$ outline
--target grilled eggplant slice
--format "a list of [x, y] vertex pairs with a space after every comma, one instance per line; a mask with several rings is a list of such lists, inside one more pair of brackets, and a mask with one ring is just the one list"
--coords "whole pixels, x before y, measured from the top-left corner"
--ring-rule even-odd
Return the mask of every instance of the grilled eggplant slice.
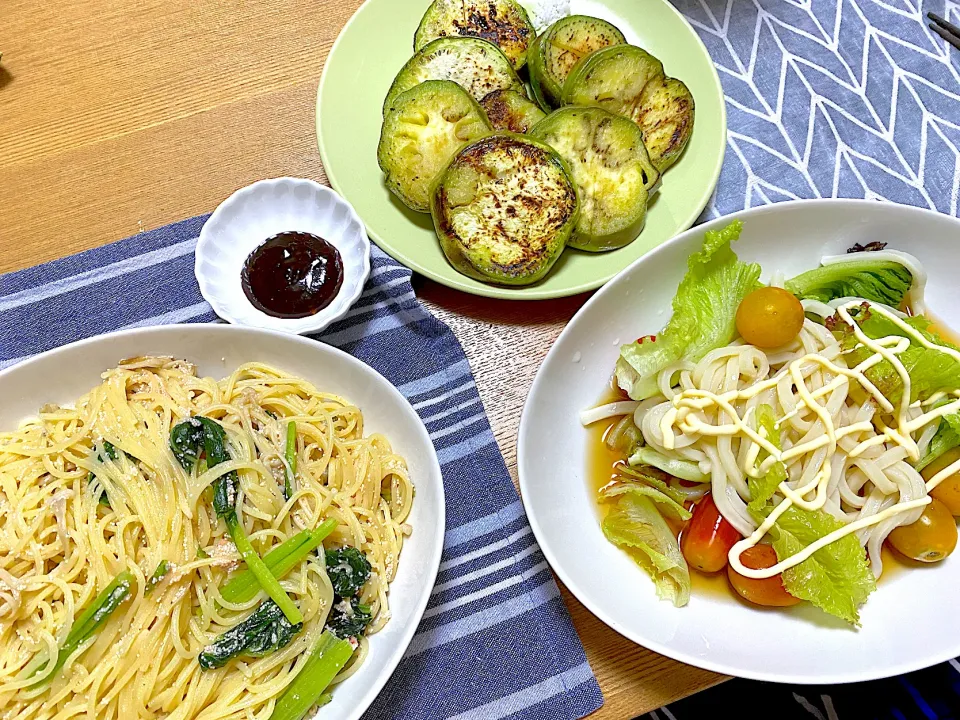
[[604, 251], [624, 246], [636, 239], [644, 226], [648, 197], [646, 185], [649, 181], [647, 169], [651, 167], [640, 128], [632, 121], [599, 108], [567, 107], [554, 112], [532, 130], [531, 135], [552, 147], [569, 165], [580, 192], [581, 213], [574, 235], [568, 243], [571, 247], [589, 251]]
[[461, 147], [492, 132], [484, 112], [468, 93], [453, 81], [427, 81], [398, 96], [383, 122], [378, 151], [378, 161], [389, 189], [409, 207], [417, 212], [429, 212], [431, 184]]
[[643, 132], [644, 141], [654, 164], [661, 173], [674, 164], [685, 148], [692, 134], [695, 115], [695, 104], [691, 93], [683, 82], [674, 78], [665, 78], [660, 81], [651, 81], [643, 90], [638, 123]]
[[665, 76], [662, 63], [656, 58], [640, 48], [628, 45], [615, 45], [597, 51], [580, 60], [567, 78], [563, 91], [564, 105], [596, 106], [630, 119], [639, 124], [643, 91], [651, 81], [661, 81]]
[[489, 93], [499, 89], [512, 88], [522, 92], [524, 86], [505, 55], [494, 45], [482, 39], [472, 38], [449, 37], [435, 40], [422, 48], [403, 68], [397, 76], [386, 97], [383, 110], [385, 115], [400, 94], [427, 80], [450, 80], [459, 84], [479, 102]]
[[474, 37], [484, 39], [498, 46], [509, 59], [514, 69], [518, 70], [526, 64], [529, 46], [536, 37], [536, 33], [527, 13], [515, 0], [434, 0], [423, 17], [414, 39], [414, 51], [418, 52], [431, 41], [441, 37]]
[[600, 49], [627, 43], [621, 31], [609, 22], [596, 18], [580, 15], [572, 15], [557, 21], [538, 38], [528, 57], [528, 62], [531, 84], [549, 105], [556, 107], [561, 105], [564, 84], [577, 63], [585, 57]]
[[497, 130], [508, 131], [521, 134], [526, 133], [536, 124], [547, 116], [544, 112], [524, 94], [512, 89], [494, 91], [481, 101], [481, 105], [485, 111], [491, 125]]
[[545, 276], [562, 253], [578, 222], [580, 210], [579, 196], [569, 167], [552, 148], [528, 137], [511, 133], [497, 133], [468, 145], [457, 154], [434, 186], [431, 209], [441, 246], [450, 263], [461, 273], [483, 281], [515, 286], [534, 283]]

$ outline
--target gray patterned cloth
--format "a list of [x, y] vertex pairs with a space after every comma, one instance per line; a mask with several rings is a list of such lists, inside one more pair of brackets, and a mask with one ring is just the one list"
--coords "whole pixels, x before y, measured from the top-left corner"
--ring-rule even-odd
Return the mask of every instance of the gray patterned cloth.
[[709, 218], [780, 200], [825, 197], [875, 198], [924, 207], [957, 216], [960, 179], [960, 54], [927, 27], [926, 12], [933, 11], [960, 25], [960, 3], [950, 1], [880, 0], [673, 0], [704, 42], [717, 67], [725, 95], [729, 129], [726, 157], [716, 195], [707, 212]]

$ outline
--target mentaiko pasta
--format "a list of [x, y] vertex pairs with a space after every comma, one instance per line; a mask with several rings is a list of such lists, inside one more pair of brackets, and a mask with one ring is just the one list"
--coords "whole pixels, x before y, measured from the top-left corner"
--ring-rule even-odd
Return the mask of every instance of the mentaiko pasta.
[[[335, 684], [354, 672], [369, 651], [366, 638], [389, 622], [388, 586], [396, 574], [414, 493], [405, 462], [382, 435], [365, 436], [362, 412], [343, 398], [322, 392], [303, 380], [258, 363], [244, 365], [222, 381], [199, 377], [190, 363], [160, 356], [126, 359], [73, 407], [44, 406], [37, 417], [0, 436], [0, 718], [257, 718], [263, 720], [286, 713], [284, 695], [322, 641], [342, 645]], [[264, 571], [280, 583], [262, 590]]]

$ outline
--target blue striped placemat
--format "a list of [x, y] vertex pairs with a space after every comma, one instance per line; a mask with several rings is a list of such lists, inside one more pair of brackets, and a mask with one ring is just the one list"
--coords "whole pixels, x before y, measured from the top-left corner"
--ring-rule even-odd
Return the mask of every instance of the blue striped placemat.
[[[321, 340], [344, 349], [381, 372], [410, 400], [429, 430], [442, 466], [447, 502], [447, 524], [444, 553], [436, 586], [418, 632], [396, 672], [366, 716], [373, 718], [445, 718], [493, 720], [497, 718], [577, 719], [597, 709], [604, 701], [546, 562], [538, 548], [490, 428], [466, 358], [451, 331], [418, 304], [410, 283], [411, 272], [373, 247], [370, 279], [361, 298], [346, 317], [321, 334]], [[204, 217], [198, 217], [51, 263], [0, 276], [0, 368], [62, 344], [111, 331], [157, 324], [214, 322], [218, 319], [200, 295], [193, 273], [193, 252]]]

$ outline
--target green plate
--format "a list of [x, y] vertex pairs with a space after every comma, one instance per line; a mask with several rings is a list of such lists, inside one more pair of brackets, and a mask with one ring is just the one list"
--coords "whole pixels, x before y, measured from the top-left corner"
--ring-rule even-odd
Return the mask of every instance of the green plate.
[[397, 72], [413, 54], [413, 36], [431, 0], [367, 0], [343, 29], [328, 58], [319, 86], [316, 117], [320, 154], [332, 186], [354, 206], [373, 240], [387, 253], [414, 270], [442, 284], [480, 296], [533, 300], [568, 296], [598, 288], [633, 261], [693, 224], [711, 197], [719, 176], [726, 142], [726, 116], [720, 81], [707, 51], [693, 30], [667, 0], [573, 0], [573, 12], [605, 18], [619, 26], [631, 43], [639, 45], [661, 59], [668, 74], [686, 82], [696, 100], [696, 127], [683, 157], [664, 174], [662, 188], [651, 203], [644, 232], [630, 246], [598, 255], [567, 249], [548, 276], [535, 285], [518, 288], [488, 285], [459, 274], [447, 261], [436, 238], [430, 216], [410, 211], [386, 189], [376, 158], [384, 98]]

